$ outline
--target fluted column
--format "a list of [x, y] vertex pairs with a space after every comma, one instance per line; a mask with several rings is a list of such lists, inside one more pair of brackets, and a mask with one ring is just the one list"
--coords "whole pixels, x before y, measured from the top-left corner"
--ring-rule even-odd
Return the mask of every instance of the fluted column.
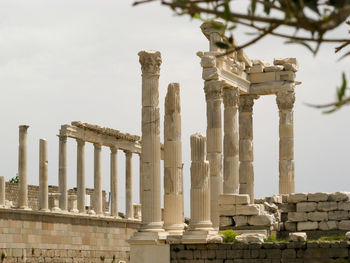
[[277, 93], [276, 99], [279, 110], [279, 176], [279, 194], [287, 194], [294, 193], [295, 189], [294, 176], [294, 136], [293, 129], [294, 125], [293, 116], [293, 110], [295, 99], [295, 95], [294, 91], [282, 91]]
[[129, 151], [123, 151], [125, 152], [125, 156], [126, 164], [125, 162], [126, 174], [125, 180], [126, 192], [125, 191], [126, 195], [125, 201], [127, 202], [125, 204], [126, 218], [131, 219], [133, 218], [133, 207], [132, 188], [132, 153]]
[[59, 135], [58, 134], [59, 140], [59, 172], [58, 170], [59, 176], [59, 194], [60, 192], [59, 201], [59, 206], [61, 210], [67, 210], [68, 208], [68, 204], [67, 183], [67, 136]]
[[80, 213], [85, 213], [85, 198], [86, 194], [85, 181], [85, 141], [78, 139], [77, 140], [77, 208]]
[[27, 175], [27, 129], [30, 127], [26, 125], [20, 125], [19, 128], [19, 139], [18, 166], [19, 186], [19, 190], [18, 207], [22, 209], [27, 209], [28, 207], [28, 196]]
[[101, 163], [101, 144], [95, 143], [94, 144], [94, 210], [97, 215], [99, 215], [103, 214], [102, 193], [102, 184]]
[[222, 120], [221, 116], [222, 90], [222, 82], [213, 80], [211, 81], [205, 81], [205, 91], [207, 107], [207, 160], [209, 161], [210, 169], [210, 173], [211, 211], [211, 220], [215, 229], [219, 227], [218, 201], [218, 197], [223, 191], [222, 164]]
[[118, 182], [117, 163], [117, 155], [118, 149], [114, 147], [111, 147], [110, 150], [111, 150], [110, 157], [110, 182], [111, 202], [111, 216], [113, 216], [118, 217]]
[[48, 150], [47, 141], [44, 139], [40, 139], [39, 146], [39, 206], [40, 210], [47, 211], [49, 211], [48, 202]]
[[224, 178], [223, 190], [224, 194], [233, 194], [239, 192], [239, 143], [238, 120], [238, 111], [239, 93], [238, 88], [230, 87], [225, 87], [223, 90], [224, 114], [224, 146], [223, 144], [224, 152], [224, 160], [223, 164]]
[[240, 162], [239, 169], [239, 184], [240, 182], [239, 191], [240, 194], [249, 194], [251, 203], [254, 203], [254, 173], [253, 160], [254, 162], [253, 153], [253, 117], [252, 119], [253, 111], [254, 99], [258, 98], [257, 96], [247, 95], [241, 95], [239, 102], [239, 158]]
[[160, 171], [160, 116], [158, 104], [159, 104], [159, 93], [158, 89], [161, 60], [161, 54], [157, 51], [142, 51], [138, 53], [141, 65], [142, 73], [142, 143], [141, 164], [142, 190], [141, 188], [142, 211], [142, 220], [141, 231], [159, 232], [164, 231], [162, 228], [163, 223], [161, 220], [161, 204]]
[[181, 130], [181, 122], [180, 89], [178, 82], [169, 84], [167, 94], [165, 100], [164, 132], [164, 226], [165, 230], [172, 234], [182, 234], [184, 227], [184, 209], [183, 190], [182, 153]]
[[5, 205], [5, 199], [6, 187], [5, 178], [4, 176], [0, 176], [0, 207], [4, 207]]

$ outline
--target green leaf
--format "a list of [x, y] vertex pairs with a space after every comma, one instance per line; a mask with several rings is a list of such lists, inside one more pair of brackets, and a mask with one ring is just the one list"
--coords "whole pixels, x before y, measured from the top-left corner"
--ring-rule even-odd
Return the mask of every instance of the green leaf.
[[230, 46], [226, 43], [222, 42], [215, 42], [216, 46], [222, 49], [228, 49], [229, 47]]
[[319, 15], [321, 15], [318, 9], [318, 1], [312, 0], [308, 0], [310, 1], [305, 1], [305, 5], [310, 9]]
[[224, 6], [224, 11], [223, 16], [224, 14], [224, 19], [228, 21], [231, 19], [231, 13], [229, 3], [231, 1], [225, 1]]
[[229, 30], [234, 30], [237, 26], [238, 25], [233, 25], [228, 28], [226, 29]]
[[342, 84], [340, 88], [337, 88], [337, 94], [338, 100], [340, 103], [343, 99], [345, 95], [345, 93], [347, 86], [347, 82], [346, 77], [344, 71], [342, 74]]
[[254, 15], [256, 10], [256, 0], [252, 0], [251, 3], [251, 9], [252, 15]]
[[[264, 5], [264, 11], [268, 16], [270, 13], [271, 8], [267, 5]], [[265, 3], [269, 4], [270, 2], [270, 0], [264, 0]]]
[[233, 36], [231, 35], [228, 39], [229, 43], [232, 44], [233, 42]]

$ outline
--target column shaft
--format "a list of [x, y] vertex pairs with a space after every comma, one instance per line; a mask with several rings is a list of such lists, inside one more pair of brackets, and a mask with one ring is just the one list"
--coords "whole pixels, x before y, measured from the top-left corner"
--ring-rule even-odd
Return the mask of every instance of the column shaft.
[[49, 210], [48, 203], [48, 148], [47, 141], [44, 139], [40, 139], [39, 148], [39, 209], [44, 211], [48, 211]]
[[5, 178], [4, 176], [0, 176], [0, 207], [3, 206], [5, 206], [5, 199], [6, 187]]
[[94, 146], [94, 211], [99, 215], [103, 214], [102, 192], [102, 184], [101, 163], [101, 145], [95, 143]]
[[110, 181], [111, 190], [110, 188], [111, 196], [111, 215], [117, 217], [118, 217], [118, 182], [117, 163], [117, 148], [113, 147], [111, 147], [110, 160], [110, 174], [111, 178], [110, 179], [111, 183]]
[[77, 208], [80, 213], [85, 213], [85, 206], [86, 208], [85, 199], [86, 194], [85, 181], [85, 143], [83, 140], [77, 139]]
[[252, 119], [254, 100], [258, 97], [249, 95], [240, 95], [239, 106], [239, 158], [240, 162], [239, 169], [239, 184], [240, 182], [239, 193], [242, 194], [250, 194], [250, 202], [254, 204], [254, 172], [253, 163], [254, 159], [253, 154], [253, 117]]
[[125, 204], [126, 218], [131, 219], [133, 218], [133, 207], [132, 188], [132, 153], [128, 151], [125, 151], [125, 161], [126, 175], [125, 179], [126, 195], [125, 201], [127, 202]]
[[238, 121], [238, 108], [239, 92], [237, 88], [229, 87], [225, 87], [223, 90], [224, 114], [224, 163], [223, 161], [224, 181], [223, 190], [224, 194], [231, 194], [238, 193], [239, 189], [239, 144]]
[[58, 170], [59, 176], [59, 191], [60, 195], [59, 200], [59, 206], [61, 210], [67, 210], [68, 208], [68, 204], [67, 183], [67, 137], [62, 135], [58, 135], [59, 139], [59, 172]]
[[174, 234], [181, 234], [184, 229], [184, 211], [183, 188], [182, 150], [181, 133], [181, 122], [180, 89], [178, 82], [169, 84], [167, 94], [165, 100], [164, 132], [164, 229]]
[[28, 196], [27, 175], [27, 129], [30, 127], [25, 125], [20, 125], [19, 128], [19, 150], [18, 165], [19, 187], [19, 192], [18, 207], [24, 209], [28, 208]]
[[207, 160], [209, 161], [210, 171], [210, 175], [211, 213], [211, 220], [214, 228], [219, 228], [219, 218], [217, 202], [218, 202], [218, 197], [223, 191], [222, 164], [222, 120], [221, 116], [222, 90], [222, 83], [219, 81], [212, 80], [214, 81], [205, 81], [205, 90], [207, 106]]
[[165, 231], [162, 229], [161, 210], [160, 167], [160, 116], [158, 104], [159, 104], [159, 94], [158, 87], [161, 58], [160, 52], [156, 51], [141, 51], [139, 54], [142, 72], [142, 143], [141, 164], [142, 190], [141, 188], [142, 212], [142, 231], [147, 231], [156, 232]]
[[279, 194], [289, 194], [295, 192], [294, 173], [294, 136], [293, 129], [294, 125], [293, 116], [293, 108], [295, 100], [295, 95], [293, 91], [285, 91], [281, 92], [278, 92], [276, 99], [278, 105], [279, 111], [279, 138], [280, 136], [279, 144]]

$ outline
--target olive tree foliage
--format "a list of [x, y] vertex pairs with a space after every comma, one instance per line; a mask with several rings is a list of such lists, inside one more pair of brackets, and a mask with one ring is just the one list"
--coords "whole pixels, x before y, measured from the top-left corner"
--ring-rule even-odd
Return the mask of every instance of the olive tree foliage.
[[[339, 61], [350, 55], [350, 30], [344, 33], [344, 38], [329, 38], [326, 34], [336, 29], [345, 23], [350, 27], [350, 21], [347, 20], [350, 14], [350, 0], [252, 0], [248, 1], [226, 0], [140, 0], [134, 2], [133, 5], [143, 4], [153, 2], [158, 2], [162, 5], [168, 7], [173, 10], [175, 14], [187, 16], [205, 21], [212, 21], [212, 25], [223, 32], [227, 36], [223, 42], [216, 42], [217, 46], [226, 50], [226, 54], [233, 52], [251, 45], [269, 35], [285, 39], [285, 44], [298, 44], [303, 46], [315, 55], [317, 54], [321, 45], [325, 43], [330, 43], [334, 45], [335, 52]], [[337, 90], [337, 101], [326, 105], [312, 105], [315, 107], [328, 109], [324, 112], [332, 112], [338, 109], [344, 105], [350, 103], [350, 96], [346, 96], [347, 86], [345, 74], [343, 72], [341, 85]], [[245, 27], [249, 29], [250, 40], [243, 44], [238, 46], [235, 45], [232, 34], [237, 27]], [[236, 6], [239, 3], [245, 2], [247, 6], [244, 10]], [[214, 22], [218, 19], [224, 23], [224, 26]]]

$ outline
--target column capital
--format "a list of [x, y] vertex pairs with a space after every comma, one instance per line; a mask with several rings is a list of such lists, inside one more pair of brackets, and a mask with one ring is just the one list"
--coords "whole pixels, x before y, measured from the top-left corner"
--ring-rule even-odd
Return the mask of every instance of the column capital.
[[157, 75], [161, 74], [160, 73], [160, 66], [162, 62], [161, 55], [162, 54], [158, 51], [141, 51], [138, 53], [139, 57], [139, 61], [141, 65], [142, 74]]
[[129, 158], [132, 156], [132, 152], [127, 150], [124, 150], [125, 156]]
[[76, 138], [78, 139], [76, 139], [78, 145], [85, 145], [85, 141], [81, 139]]
[[59, 134], [57, 135], [58, 137], [60, 142], [67, 142], [67, 137], [68, 136]]
[[295, 98], [295, 92], [293, 91], [278, 91], [276, 95], [276, 100], [279, 110], [292, 110], [294, 106]]
[[19, 125], [19, 130], [22, 131], [27, 131], [27, 129], [31, 126], [27, 125]]
[[116, 146], [111, 146], [110, 149], [112, 153], [117, 153], [118, 149]]
[[239, 92], [238, 88], [234, 87], [224, 87], [223, 90], [223, 99], [224, 107], [238, 107], [239, 103]]
[[93, 143], [95, 149], [101, 150], [101, 145], [102, 147], [101, 143]]
[[251, 112], [253, 111], [254, 99], [258, 99], [260, 97], [256, 95], [241, 95], [239, 98], [239, 111], [242, 112]]
[[222, 98], [222, 83], [221, 81], [217, 81], [213, 80], [215, 81], [206, 81], [205, 83], [204, 92], [205, 90], [206, 101], [211, 100], [221, 100]]

